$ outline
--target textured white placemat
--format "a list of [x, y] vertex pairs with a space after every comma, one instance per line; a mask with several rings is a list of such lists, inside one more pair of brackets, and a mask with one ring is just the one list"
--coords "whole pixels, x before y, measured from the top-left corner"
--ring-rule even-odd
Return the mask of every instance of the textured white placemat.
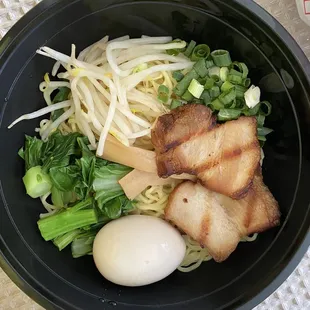
[[[288, 279], [284, 282], [280, 288], [254, 309], [257, 310], [310, 310], [310, 248], [300, 264]], [[284, 27], [288, 30], [300, 45], [310, 59], [310, 28], [300, 20], [295, 5], [295, 0], [254, 0], [267, 10], [281, 22]], [[28, 297], [8, 278], [4, 272], [0, 268], [0, 310], [8, 310], [12, 309], [23, 310], [44, 310], [38, 305]], [[14, 23], [30, 9], [42, 0], [0, 0], [0, 40]]]

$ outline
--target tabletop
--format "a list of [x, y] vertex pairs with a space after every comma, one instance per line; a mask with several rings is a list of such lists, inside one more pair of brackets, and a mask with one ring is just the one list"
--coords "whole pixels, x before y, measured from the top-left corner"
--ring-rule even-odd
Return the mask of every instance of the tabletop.
[[[288, 279], [270, 296], [253, 310], [310, 310], [310, 248], [298, 266]], [[308, 58], [310, 59], [310, 27], [305, 24], [299, 17], [296, 7], [295, 0], [254, 0], [275, 17], [290, 33], [301, 47]], [[20, 310], [45, 310], [33, 301], [20, 290], [7, 276], [0, 268], [0, 310], [9, 310], [13, 309]], [[4, 36], [7, 31], [13, 26], [15, 22], [29, 10], [42, 0], [0, 0], [0, 39]]]

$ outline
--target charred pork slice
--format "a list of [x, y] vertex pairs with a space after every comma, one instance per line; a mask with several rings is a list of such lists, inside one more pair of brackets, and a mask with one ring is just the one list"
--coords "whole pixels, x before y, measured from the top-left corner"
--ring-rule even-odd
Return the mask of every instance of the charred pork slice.
[[170, 195], [168, 204], [165, 210], [165, 215], [166, 219], [174, 223], [176, 226], [201, 244], [201, 246], [206, 247], [215, 261], [220, 262], [225, 260], [236, 248], [241, 238], [250, 234], [257, 232], [261, 232], [278, 225], [280, 220], [280, 214], [278, 204], [268, 189], [264, 184], [260, 173], [254, 177], [253, 184], [245, 198], [238, 200], [234, 200], [228, 197], [209, 190], [197, 183], [187, 181], [179, 185]]
[[[186, 173], [196, 175], [203, 185], [209, 189], [235, 199], [240, 199], [246, 194], [251, 185], [256, 170], [259, 165], [260, 157], [260, 148], [257, 136], [257, 126], [255, 117], [241, 117], [237, 120], [229, 121], [222, 125], [219, 125], [208, 131], [204, 130], [184, 140], [174, 147], [163, 153], [157, 152], [156, 158], [158, 174], [161, 177], [168, 177], [173, 174]], [[193, 119], [192, 121], [188, 120], [187, 126], [191, 127], [191, 124], [196, 121]], [[170, 133], [171, 136], [173, 129]]]
[[211, 110], [203, 105], [197, 104], [189, 104], [173, 110], [169, 113], [159, 117], [157, 122], [152, 132], [152, 141], [157, 153], [161, 154], [178, 145], [188, 140], [194, 136], [210, 130], [216, 126], [216, 119]]

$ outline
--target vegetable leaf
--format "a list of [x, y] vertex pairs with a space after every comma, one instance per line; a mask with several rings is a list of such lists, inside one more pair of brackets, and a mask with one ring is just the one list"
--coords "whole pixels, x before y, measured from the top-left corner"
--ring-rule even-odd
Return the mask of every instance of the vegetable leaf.
[[54, 186], [51, 191], [51, 196], [52, 202], [55, 206], [63, 208], [64, 207], [68, 204], [72, 202], [75, 202], [77, 197], [74, 191], [68, 192], [64, 192], [59, 190]]
[[95, 199], [97, 200], [98, 206], [102, 211], [105, 203], [113, 199], [124, 194], [124, 193], [121, 187], [117, 182], [132, 170], [132, 169], [128, 167], [122, 165], [116, 164], [108, 164], [110, 165], [100, 167], [99, 169], [95, 169], [94, 174], [93, 188], [95, 192]]
[[71, 245], [72, 257], [77, 258], [86, 255], [90, 255], [92, 254], [93, 244], [95, 237], [97, 233], [97, 230], [93, 230], [95, 231], [91, 231], [84, 233], [81, 234], [74, 239]]
[[76, 165], [70, 165], [70, 166], [59, 168], [51, 168], [49, 173], [53, 184], [58, 190], [65, 192], [69, 192], [73, 190], [79, 178], [81, 178], [80, 168]]
[[[64, 101], [68, 99], [68, 96], [70, 92], [70, 89], [66, 87], [60, 87], [58, 92], [55, 96], [52, 102], [54, 105], [54, 103], [58, 103]], [[60, 117], [64, 112], [64, 109], [61, 109], [54, 111], [51, 116], [52, 121], [54, 121]]]
[[42, 164], [41, 158], [43, 143], [43, 141], [34, 137], [26, 136], [24, 155], [26, 171], [33, 167], [38, 166]]
[[70, 159], [70, 155], [76, 154], [78, 145], [77, 142], [77, 138], [81, 135], [78, 133], [72, 133], [67, 135], [63, 135], [57, 131], [51, 135], [48, 140], [44, 145], [43, 150], [43, 156], [42, 160], [43, 164], [42, 170], [48, 171], [52, 168], [60, 168], [69, 165]]

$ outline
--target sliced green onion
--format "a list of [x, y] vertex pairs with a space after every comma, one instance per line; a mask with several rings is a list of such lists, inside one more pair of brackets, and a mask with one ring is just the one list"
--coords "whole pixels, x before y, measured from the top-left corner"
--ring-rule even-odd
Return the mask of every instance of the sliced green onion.
[[212, 99], [213, 99], [217, 98], [220, 94], [220, 88], [217, 86], [213, 86], [209, 91], [209, 93]]
[[212, 52], [211, 55], [216, 66], [223, 67], [227, 67], [231, 65], [232, 63], [231, 59], [230, 54], [227, 50], [216, 50]]
[[171, 110], [176, 108], [182, 105], [182, 102], [179, 100], [173, 99], [171, 103], [170, 108]]
[[215, 66], [210, 68], [209, 69], [208, 73], [211, 78], [211, 76], [215, 76], [219, 77], [220, 75], [220, 67]]
[[[259, 113], [264, 116], [269, 116], [271, 114], [272, 108], [271, 104], [267, 101], [264, 101], [260, 102], [260, 108]], [[266, 107], [267, 111], [265, 109]]]
[[185, 56], [190, 57], [196, 45], [196, 42], [192, 40], [191, 40], [186, 49], [184, 53]]
[[227, 108], [232, 109], [238, 108], [237, 107], [237, 100], [235, 99], [230, 103], [232, 104], [229, 104], [228, 103]]
[[217, 117], [219, 121], [225, 121], [237, 119], [241, 114], [241, 111], [237, 109], [220, 109], [218, 114]]
[[258, 114], [260, 108], [260, 104], [259, 104], [254, 107], [250, 109], [246, 106], [246, 108], [243, 112], [244, 115], [249, 116], [254, 116]]
[[233, 84], [228, 81], [225, 81], [222, 85], [221, 87], [221, 91], [224, 92], [225, 92], [234, 87], [235, 87]]
[[230, 75], [240, 76], [242, 79], [242, 73], [234, 69], [230, 69], [229, 74]]
[[173, 78], [178, 82], [182, 80], [184, 76], [184, 74], [180, 71], [174, 71], [172, 75]]
[[245, 79], [247, 78], [249, 72], [248, 68], [246, 64], [242, 62], [233, 62], [231, 67], [233, 68], [236, 67], [238, 68], [240, 73], [241, 73], [242, 78]]
[[194, 98], [194, 96], [188, 91], [190, 90], [186, 90], [182, 97], [183, 100], [188, 101], [188, 102], [193, 100]]
[[210, 104], [211, 102], [211, 98], [209, 93], [206, 89], [205, 92], [204, 90], [201, 96], [201, 98], [203, 102], [206, 106]]
[[247, 90], [246, 88], [240, 85], [235, 85], [236, 93], [236, 97], [238, 98], [242, 98], [243, 100], [244, 96], [244, 95]]
[[237, 75], [229, 74], [227, 80], [233, 84], [242, 84], [242, 77]]
[[236, 105], [235, 107], [240, 109], [244, 109], [246, 106], [244, 98], [238, 98], [237, 95], [237, 91], [236, 93]]
[[168, 87], [167, 87], [164, 85], [160, 85], [158, 88], [158, 95], [157, 97], [159, 101], [163, 103], [167, 103], [169, 99], [169, 91]]
[[220, 81], [220, 77], [216, 75], [212, 75], [210, 77], [215, 81], [213, 82], [218, 83]]
[[260, 98], [261, 92], [259, 87], [255, 87], [253, 84], [244, 94], [245, 101], [247, 106], [250, 108], [252, 108], [260, 102]]
[[222, 102], [218, 99], [215, 99], [215, 100], [211, 102], [210, 106], [213, 110], [217, 110], [217, 111], [224, 108], [224, 106]]
[[197, 72], [200, 77], [204, 78], [208, 74], [208, 70], [206, 66], [206, 63], [204, 59], [201, 59], [197, 61], [193, 67], [193, 69]]
[[[181, 52], [185, 50], [182, 49], [169, 49], [171, 50], [166, 50], [166, 53], [169, 55], [176, 56]], [[180, 43], [184, 42], [184, 41], [180, 39], [176, 39], [171, 42], [176, 43]]]
[[251, 79], [249, 78], [247, 78], [242, 81], [242, 85], [247, 88], [251, 85]]
[[204, 90], [204, 86], [199, 83], [196, 79], [193, 79], [190, 84], [188, 90], [195, 98], [199, 99], [201, 95]]
[[220, 79], [224, 82], [227, 80], [229, 72], [229, 69], [226, 67], [222, 67], [220, 70], [220, 76], [219, 74]]
[[208, 90], [212, 88], [214, 86], [215, 82], [213, 78], [207, 78], [206, 82], [204, 86], [205, 89]]
[[265, 116], [259, 114], [256, 118], [257, 120], [257, 127], [263, 127], [264, 125], [265, 120]]
[[200, 59], [204, 59], [208, 57], [210, 54], [210, 49], [208, 45], [204, 44], [198, 44], [194, 49], [192, 53], [191, 58], [194, 61], [196, 61]]
[[235, 88], [232, 88], [227, 91], [222, 93], [218, 98], [224, 105], [225, 106], [229, 104], [234, 100], [236, 99], [236, 93]]
[[219, 79], [219, 80], [215, 82], [215, 85], [219, 87], [220, 89], [223, 84], [223, 81]]
[[204, 85], [206, 83], [207, 79], [207, 77], [205, 78], [198, 78], [197, 80], [200, 84]]
[[206, 60], [206, 66], [208, 69], [215, 66], [213, 60], [209, 58], [207, 59]]
[[271, 129], [266, 127], [262, 127], [257, 129], [258, 136], [265, 136], [271, 133], [272, 131], [273, 133], [273, 129]]
[[199, 77], [198, 73], [194, 70], [192, 70], [188, 72], [184, 77], [176, 86], [174, 90], [175, 94], [179, 96], [182, 96], [188, 88], [193, 78], [194, 79], [198, 79]]

